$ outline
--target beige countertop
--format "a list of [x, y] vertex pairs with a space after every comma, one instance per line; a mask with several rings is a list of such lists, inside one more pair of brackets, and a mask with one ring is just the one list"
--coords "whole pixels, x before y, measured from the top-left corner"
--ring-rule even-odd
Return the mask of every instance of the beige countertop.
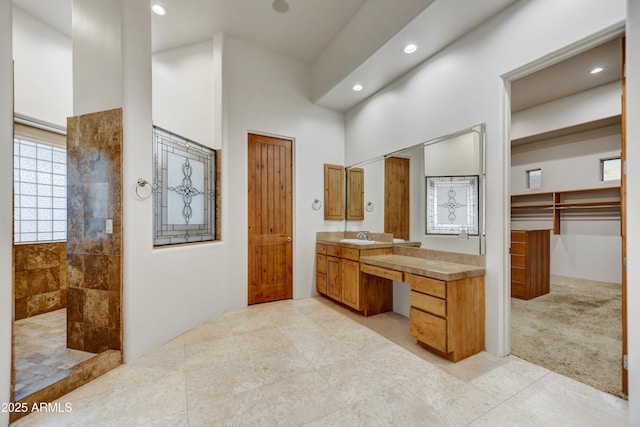
[[386, 255], [381, 255], [363, 256], [359, 258], [360, 263], [367, 264], [375, 266], [409, 273], [427, 277], [445, 281], [449, 281], [484, 275], [485, 271], [484, 267], [457, 263], [440, 260], [428, 259], [418, 257], [394, 254], [388, 254]]
[[394, 245], [392, 242], [374, 241], [375, 243], [360, 244], [356, 243], [351, 243], [341, 242], [339, 237], [336, 239], [329, 238], [325, 239], [317, 239], [315, 243], [321, 244], [338, 246], [350, 248], [354, 249], [358, 249], [389, 248], [393, 247]]

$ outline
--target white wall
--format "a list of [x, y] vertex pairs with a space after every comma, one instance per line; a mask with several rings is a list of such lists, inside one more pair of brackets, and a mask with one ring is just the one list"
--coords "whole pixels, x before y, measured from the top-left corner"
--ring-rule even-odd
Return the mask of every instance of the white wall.
[[214, 79], [213, 48], [213, 40], [153, 54], [152, 76], [153, 86], [153, 118], [154, 124], [160, 127], [209, 147], [214, 147], [213, 136], [213, 101], [214, 97], [213, 86]]
[[74, 0], [72, 11], [73, 98], [73, 115], [80, 115], [122, 107], [122, 75], [123, 71], [122, 56], [121, 19], [122, 15], [120, 2], [97, 2], [93, 0]]
[[72, 115], [72, 62], [71, 39], [66, 35], [41, 22], [20, 9], [13, 7], [13, 48], [15, 64], [15, 112], [19, 114], [67, 128], [66, 121], [67, 117]]
[[[12, 6], [10, 1], [2, 1], [0, 5], [0, 200], [12, 200], [13, 194], [12, 174], [13, 154], [13, 137], [12, 133], [13, 123], [13, 73], [12, 50]], [[12, 343], [13, 305], [12, 260], [12, 220], [13, 216], [12, 203], [2, 203], [0, 207], [0, 402], [10, 402]], [[0, 426], [9, 425], [9, 414], [5, 412], [0, 412]]]
[[231, 304], [237, 308], [246, 305], [247, 295], [247, 132], [261, 133], [294, 139], [294, 251], [293, 292], [294, 298], [303, 298], [315, 294], [315, 232], [343, 227], [343, 222], [323, 221], [323, 209], [313, 211], [311, 204], [315, 198], [324, 200], [323, 163], [344, 164], [344, 118], [342, 114], [312, 104], [309, 100], [309, 65], [265, 50], [227, 36], [225, 41], [224, 58], [224, 96], [226, 120], [224, 154], [227, 163], [223, 167], [225, 174], [225, 204], [229, 214], [224, 217], [225, 240], [230, 254], [228, 283]]
[[439, 137], [481, 123], [486, 123], [486, 155], [487, 173], [486, 224], [487, 230], [486, 253], [486, 349], [502, 356], [509, 352], [508, 305], [507, 257], [509, 220], [508, 173], [505, 169], [509, 151], [508, 143], [510, 139], [504, 123], [507, 108], [504, 104], [505, 90], [501, 76], [520, 68], [565, 47], [624, 22], [626, 10], [624, 0], [606, 1], [584, 0], [578, 8], [572, 0], [538, 0], [526, 2], [517, 2], [496, 17], [490, 20], [363, 103], [347, 113], [346, 142], [346, 161], [351, 163]]
[[[637, 310], [637, 305], [640, 300], [640, 224], [636, 221], [627, 221], [627, 272], [628, 276], [627, 297], [629, 373], [629, 426], [635, 426], [640, 425], [640, 334], [637, 325], [640, 325], [640, 310]], [[640, 117], [640, 2], [633, 0], [627, 0], [628, 18], [626, 32], [626, 65], [627, 117], [632, 118]], [[629, 119], [627, 123], [627, 182], [630, 184], [627, 189], [627, 218], [640, 218], [640, 184], [640, 150], [640, 121]]]

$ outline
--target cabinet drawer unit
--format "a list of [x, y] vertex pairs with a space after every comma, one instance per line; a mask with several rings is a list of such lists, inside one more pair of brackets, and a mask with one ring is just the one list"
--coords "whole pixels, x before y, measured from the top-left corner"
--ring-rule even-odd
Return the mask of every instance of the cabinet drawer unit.
[[446, 301], [442, 299], [430, 296], [430, 295], [419, 293], [420, 292], [411, 291], [410, 296], [410, 303], [411, 307], [414, 307], [432, 314], [442, 317], [446, 317]]
[[367, 264], [362, 264], [361, 271], [364, 273], [370, 274], [388, 279], [399, 281], [403, 281], [403, 272], [371, 265]]
[[342, 258], [348, 259], [354, 261], [358, 261], [359, 259], [359, 253], [360, 251], [356, 249], [346, 248], [342, 248]]
[[413, 274], [407, 273], [404, 280], [410, 284], [411, 290], [431, 295], [440, 298], [446, 298], [446, 282], [421, 276], [418, 276]]
[[319, 254], [325, 254], [326, 256], [326, 245], [322, 244], [316, 244], [316, 253]]
[[520, 267], [512, 267], [511, 272], [511, 281], [514, 282], [520, 282], [524, 283], [525, 281], [525, 269]]
[[518, 230], [511, 230], [511, 240], [514, 242], [525, 242], [526, 240], [526, 231]]
[[526, 243], [524, 242], [511, 242], [511, 254], [524, 255], [526, 254]]
[[326, 248], [326, 254], [329, 256], [337, 257], [341, 257], [341, 247], [337, 246], [327, 245]]
[[521, 255], [513, 255], [512, 253], [511, 258], [511, 265], [517, 267], [525, 267], [525, 263], [526, 259], [525, 256]]
[[410, 310], [410, 334], [418, 340], [443, 353], [447, 353], [447, 321], [441, 318], [422, 311], [412, 307]]

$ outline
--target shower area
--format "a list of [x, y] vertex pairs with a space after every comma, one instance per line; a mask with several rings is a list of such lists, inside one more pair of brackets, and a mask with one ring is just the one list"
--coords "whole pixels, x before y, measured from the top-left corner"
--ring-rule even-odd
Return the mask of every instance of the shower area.
[[14, 235], [13, 258], [14, 295], [13, 372], [13, 400], [17, 402], [50, 401], [113, 368], [122, 361], [121, 293], [122, 211], [121, 193], [122, 109], [115, 109], [68, 118], [64, 148], [35, 142], [33, 137], [25, 136], [21, 125], [17, 124], [14, 141]]

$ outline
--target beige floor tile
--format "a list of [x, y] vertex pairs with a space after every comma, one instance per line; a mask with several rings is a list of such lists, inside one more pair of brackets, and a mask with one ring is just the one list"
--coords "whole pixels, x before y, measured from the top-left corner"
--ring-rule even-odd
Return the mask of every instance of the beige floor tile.
[[303, 425], [305, 427], [365, 427], [364, 423], [356, 413], [350, 408], [345, 408], [338, 411]]
[[525, 413], [505, 402], [496, 407], [468, 424], [469, 427], [498, 427], [502, 426], [515, 427], [548, 427], [550, 426], [548, 422], [533, 415]]
[[380, 371], [394, 379], [398, 383], [403, 383], [420, 377], [437, 368], [398, 346], [393, 346], [389, 347], [385, 347], [361, 357], [365, 360], [369, 362]]
[[280, 381], [294, 376], [313, 371], [314, 367], [297, 349], [292, 346], [290, 347], [285, 347], [265, 352], [258, 352], [247, 360], [255, 373], [256, 381], [261, 385], [268, 384]]
[[344, 402], [335, 396], [334, 390], [330, 389], [325, 380], [316, 372], [309, 372], [275, 383], [262, 386], [261, 391], [273, 414], [279, 426], [287, 426], [302, 425], [330, 414], [347, 406]]
[[518, 409], [526, 414], [557, 425], [572, 426], [606, 426], [611, 427], [627, 425], [628, 402], [558, 374], [551, 372], [541, 379], [507, 401], [512, 406]]
[[190, 397], [188, 403], [188, 427], [233, 426], [277, 426], [276, 421], [258, 389], [252, 389], [244, 392], [212, 399], [197, 395]]
[[292, 345], [291, 341], [277, 329], [262, 329], [236, 335], [236, 340], [241, 351], [248, 357], [254, 355], [256, 352], [273, 350], [284, 347], [288, 347]]
[[375, 394], [390, 388], [396, 384], [392, 377], [377, 370], [375, 366], [368, 362], [358, 359], [350, 359], [319, 369], [318, 372], [336, 392], [336, 396], [343, 400], [350, 406], [361, 400], [365, 399]]
[[187, 398], [191, 400], [195, 396], [203, 396], [209, 398], [213, 398], [221, 396], [234, 394], [257, 388], [259, 383], [255, 373], [250, 364], [243, 360], [230, 360], [225, 364], [220, 364], [208, 366], [203, 366], [196, 369], [186, 369], [187, 393]]
[[414, 394], [431, 407], [444, 414], [456, 425], [465, 425], [487, 412], [501, 403], [501, 401], [471, 384], [463, 382], [445, 371], [436, 369], [419, 378], [405, 383], [404, 387]]
[[357, 358], [355, 351], [351, 350], [336, 338], [328, 338], [299, 342], [295, 342], [293, 346], [316, 368], [321, 368], [327, 366], [346, 360]]
[[434, 409], [430, 407], [403, 387], [399, 385], [358, 402], [353, 408], [354, 410], [364, 422], [368, 426], [401, 426], [405, 427], [414, 426], [438, 426], [445, 425], [447, 420]]

